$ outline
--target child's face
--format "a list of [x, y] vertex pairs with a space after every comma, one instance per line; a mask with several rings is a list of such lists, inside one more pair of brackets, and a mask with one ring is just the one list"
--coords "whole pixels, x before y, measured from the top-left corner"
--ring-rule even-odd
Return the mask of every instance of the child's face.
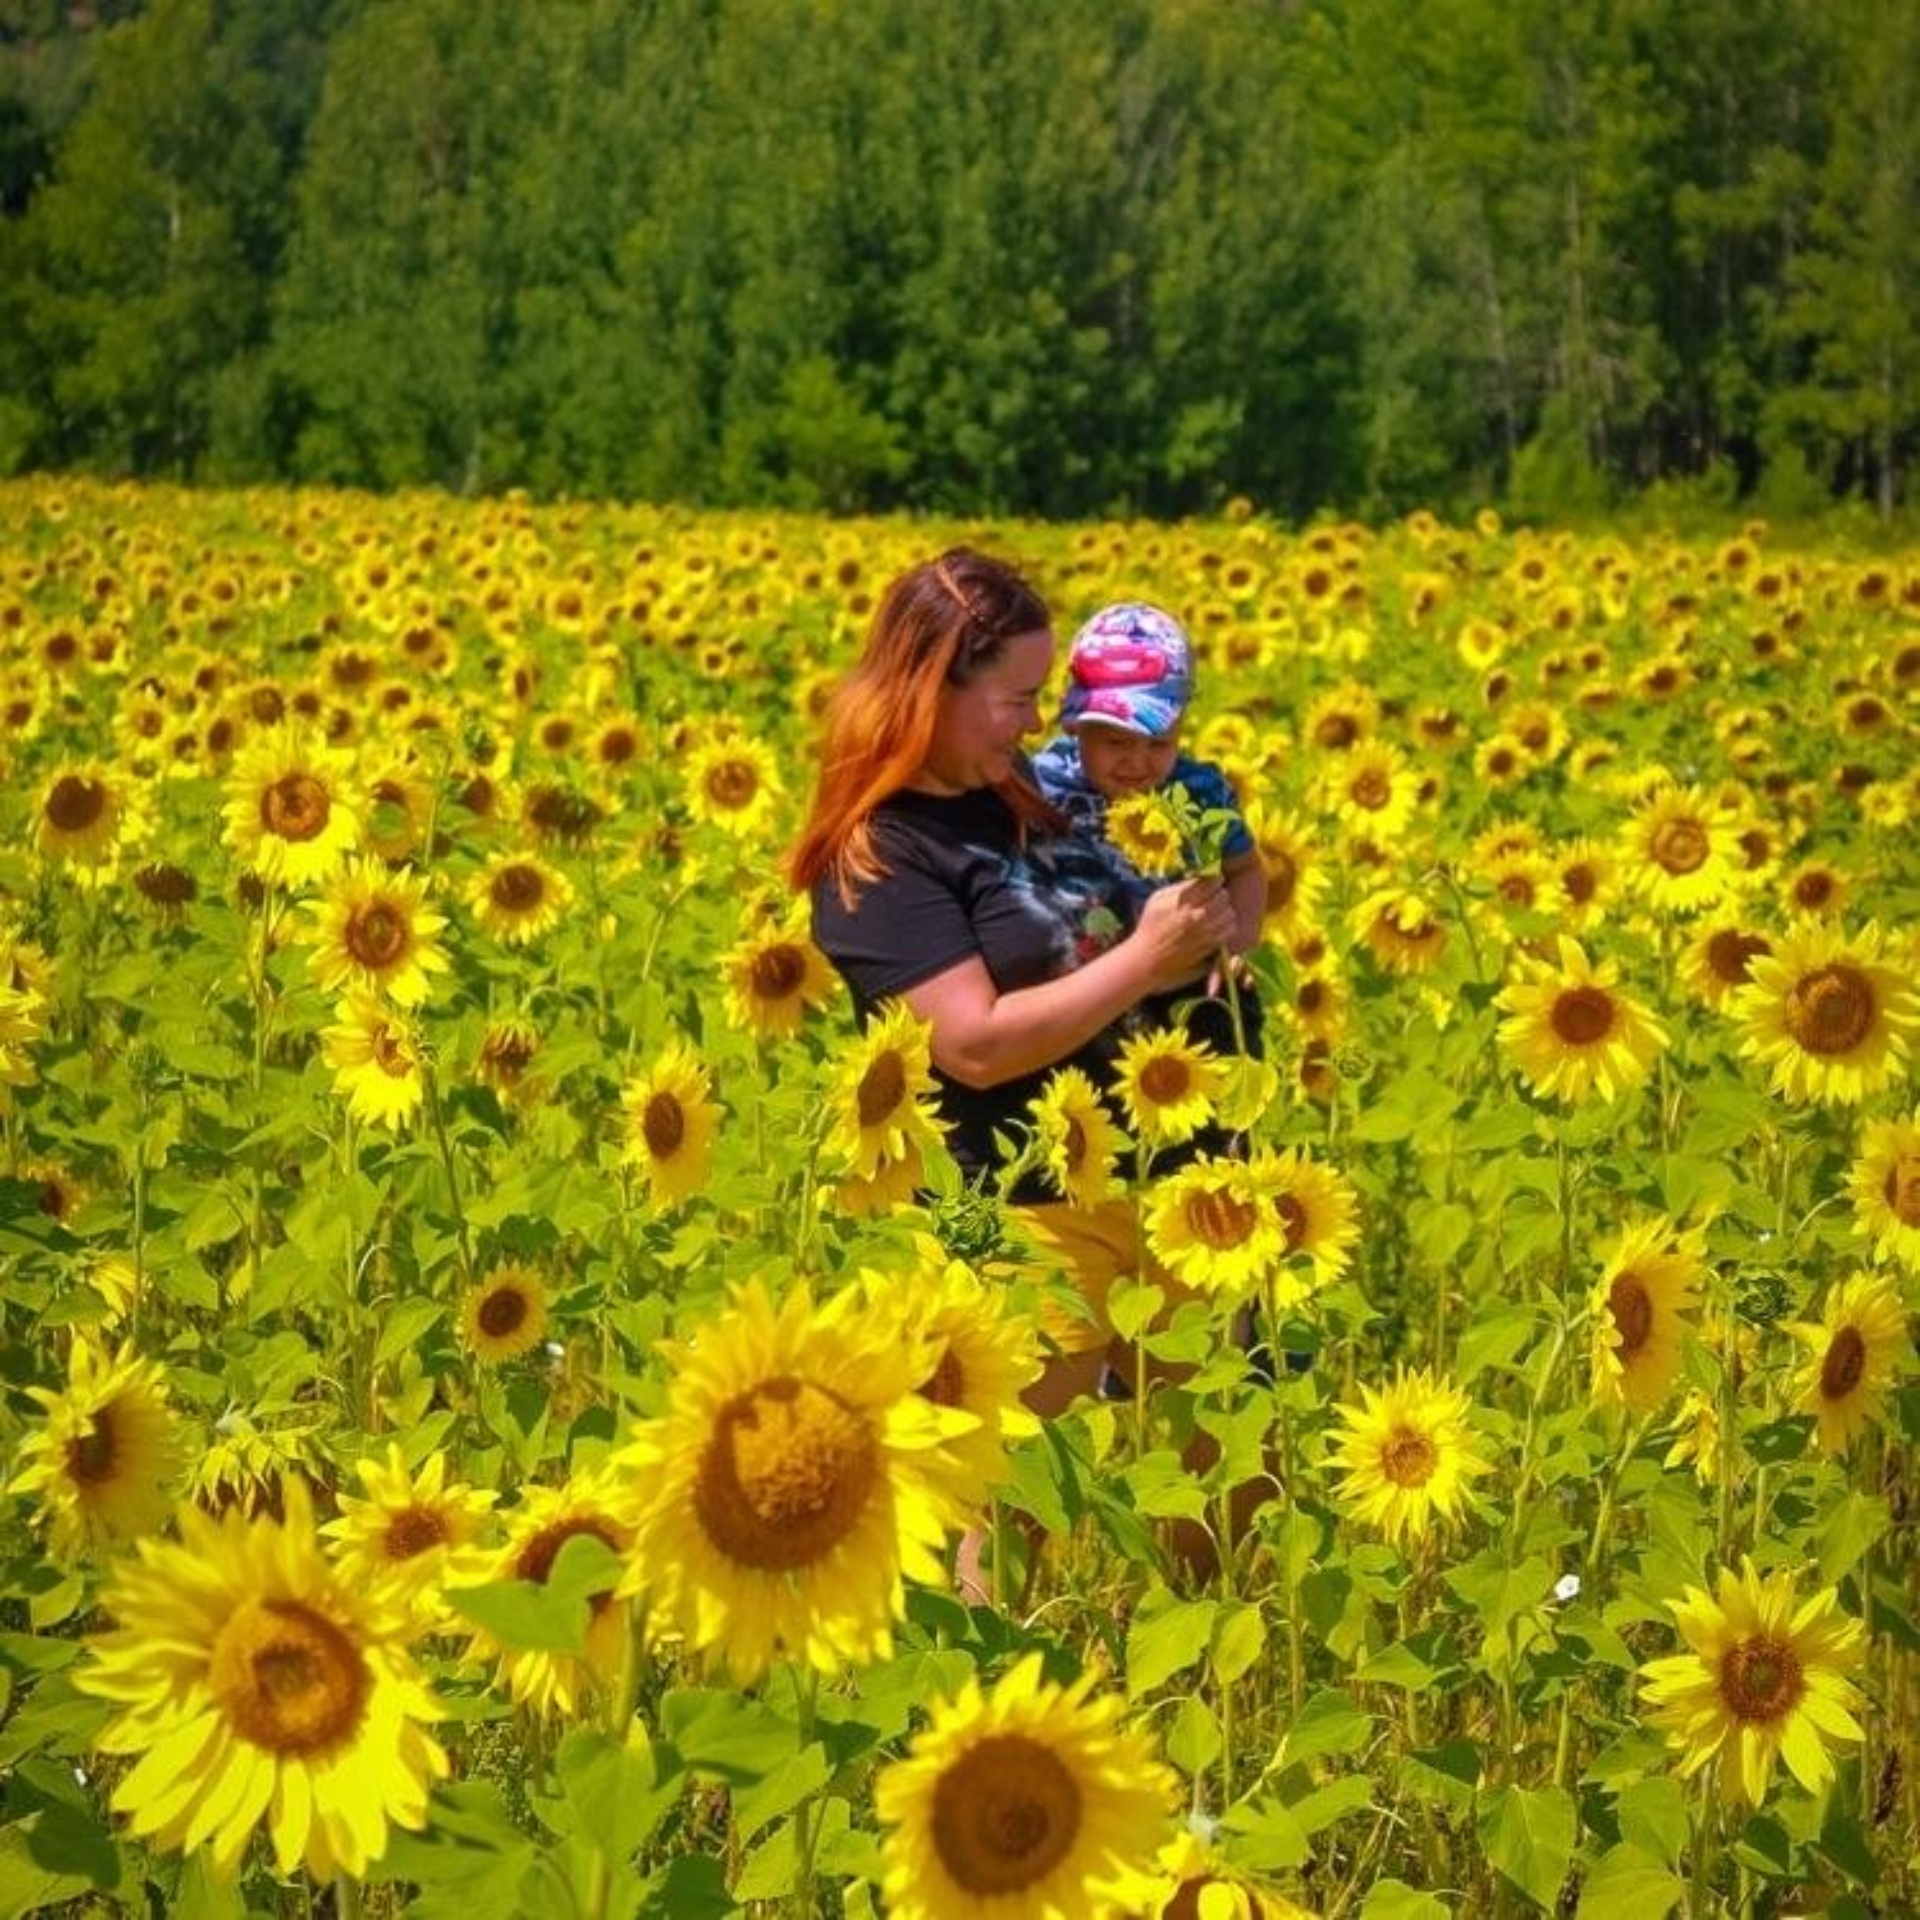
[[1083, 771], [1090, 785], [1106, 799], [1118, 799], [1157, 788], [1169, 777], [1178, 756], [1180, 725], [1159, 739], [1151, 739], [1121, 728], [1089, 720], [1081, 722], [1077, 734]]

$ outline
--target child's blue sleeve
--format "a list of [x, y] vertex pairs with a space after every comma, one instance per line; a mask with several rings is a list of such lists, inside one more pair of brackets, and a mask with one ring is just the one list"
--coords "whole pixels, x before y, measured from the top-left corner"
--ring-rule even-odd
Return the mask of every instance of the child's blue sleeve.
[[1232, 816], [1222, 847], [1223, 857], [1236, 858], [1255, 851], [1255, 843], [1240, 811], [1238, 799], [1226, 777], [1216, 765], [1184, 758], [1176, 765], [1173, 778], [1181, 784], [1198, 807], [1205, 811], [1222, 810]]

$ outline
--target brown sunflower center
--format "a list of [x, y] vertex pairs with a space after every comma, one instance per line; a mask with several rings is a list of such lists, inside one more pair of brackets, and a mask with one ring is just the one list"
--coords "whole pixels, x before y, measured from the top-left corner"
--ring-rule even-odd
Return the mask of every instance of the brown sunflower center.
[[1314, 743], [1325, 748], [1337, 750], [1351, 747], [1361, 734], [1359, 724], [1352, 716], [1337, 712], [1322, 716], [1314, 730]]
[[651, 1095], [642, 1114], [641, 1132], [648, 1153], [656, 1162], [671, 1159], [684, 1144], [687, 1133], [687, 1120], [684, 1106], [678, 1097], [670, 1091], [660, 1090]]
[[369, 1045], [373, 1061], [390, 1079], [405, 1079], [414, 1071], [415, 1059], [404, 1032], [382, 1021], [374, 1026], [369, 1035]]
[[1311, 1216], [1296, 1195], [1284, 1193], [1275, 1198], [1274, 1209], [1281, 1223], [1288, 1254], [1296, 1251], [1306, 1242]]
[[1708, 942], [1706, 956], [1709, 968], [1715, 977], [1729, 986], [1737, 986], [1749, 980], [1752, 960], [1771, 951], [1770, 942], [1763, 936], [1725, 928], [1714, 934]]
[[110, 793], [106, 784], [70, 773], [56, 780], [44, 803], [45, 818], [54, 828], [64, 833], [79, 833], [95, 825], [108, 811]]
[[1600, 987], [1583, 985], [1561, 992], [1555, 999], [1549, 1021], [1558, 1039], [1567, 1046], [1592, 1046], [1603, 1040], [1614, 1028], [1617, 1011], [1612, 997]]
[[1830, 902], [1836, 890], [1836, 877], [1825, 869], [1814, 869], [1798, 876], [1793, 884], [1792, 893], [1795, 904], [1814, 911]]
[[[621, 1541], [610, 1523], [593, 1517], [577, 1515], [558, 1520], [541, 1529], [517, 1553], [513, 1568], [514, 1578], [540, 1585], [546, 1585], [560, 1551], [571, 1538], [588, 1536], [599, 1540], [616, 1553], [621, 1551]], [[597, 1617], [614, 1597], [610, 1590], [590, 1595], [591, 1610]]]
[[301, 1756], [332, 1750], [348, 1742], [361, 1724], [373, 1686], [373, 1676], [359, 1647], [340, 1625], [296, 1599], [247, 1599], [236, 1607], [216, 1636], [208, 1668], [208, 1686], [231, 1728], [245, 1740], [272, 1753]]
[[737, 758], [717, 762], [705, 775], [704, 789], [708, 798], [715, 806], [725, 810], [739, 810], [750, 804], [759, 789], [759, 775], [751, 763]]
[[480, 1061], [486, 1069], [506, 1081], [517, 1081], [530, 1065], [537, 1049], [537, 1042], [533, 1037], [510, 1030], [488, 1035], [483, 1044]]
[[1654, 1312], [1652, 1297], [1644, 1283], [1631, 1269], [1615, 1276], [1609, 1286], [1608, 1306], [1616, 1332], [1615, 1353], [1622, 1361], [1630, 1361], [1645, 1345], [1652, 1331]]
[[264, 789], [260, 802], [260, 819], [267, 832], [287, 841], [302, 842], [314, 839], [324, 831], [330, 817], [331, 801], [324, 785], [310, 775], [296, 771], [284, 775]]
[[1076, 1172], [1085, 1165], [1089, 1147], [1089, 1140], [1085, 1127], [1078, 1117], [1068, 1116], [1065, 1127], [1064, 1146], [1064, 1158], [1069, 1171]]
[[1350, 784], [1349, 793], [1356, 805], [1368, 810], [1382, 810], [1390, 803], [1392, 793], [1391, 781], [1383, 771], [1377, 768], [1370, 767], [1363, 770]]
[[950, 1340], [945, 1345], [933, 1370], [917, 1389], [919, 1396], [939, 1406], [961, 1407], [965, 1380], [964, 1369]]
[[1653, 862], [1670, 874], [1681, 875], [1694, 872], [1706, 863], [1711, 850], [1709, 836], [1700, 822], [1685, 816], [1661, 821], [1650, 839], [1649, 853]]
[[1920, 1154], [1904, 1153], [1896, 1157], [1886, 1175], [1883, 1191], [1887, 1206], [1906, 1227], [1920, 1227]]
[[185, 906], [197, 897], [197, 884], [192, 874], [170, 863], [156, 862], [143, 867], [133, 875], [135, 889], [154, 906]]
[[1806, 1689], [1801, 1664], [1791, 1645], [1777, 1640], [1759, 1638], [1736, 1643], [1721, 1656], [1719, 1690], [1724, 1707], [1742, 1723], [1771, 1723], [1782, 1719], [1796, 1707]]
[[1189, 1196], [1184, 1209], [1187, 1223], [1195, 1237], [1216, 1250], [1228, 1250], [1245, 1245], [1257, 1226], [1258, 1214], [1254, 1205], [1234, 1195], [1214, 1189], [1201, 1189]]
[[1175, 1104], [1187, 1097], [1192, 1088], [1193, 1078], [1188, 1062], [1177, 1057], [1163, 1055], [1149, 1061], [1140, 1075], [1138, 1083], [1140, 1093], [1151, 1105], [1162, 1106]]
[[476, 1324], [487, 1337], [494, 1340], [504, 1340], [516, 1333], [526, 1321], [530, 1312], [530, 1304], [525, 1293], [517, 1283], [503, 1283], [492, 1288], [481, 1301], [476, 1313]]
[[105, 1405], [95, 1411], [87, 1433], [68, 1441], [65, 1452], [66, 1467], [70, 1478], [84, 1486], [98, 1485], [111, 1481], [120, 1452], [113, 1405]]
[[1267, 912], [1275, 912], [1285, 908], [1295, 895], [1298, 883], [1298, 867], [1296, 861], [1284, 851], [1270, 850], [1265, 854], [1266, 906]]
[[604, 730], [596, 743], [596, 756], [603, 764], [614, 766], [624, 765], [636, 757], [639, 750], [639, 738], [631, 728], [615, 726]]
[[864, 1073], [856, 1091], [856, 1105], [859, 1124], [864, 1129], [878, 1126], [893, 1114], [906, 1094], [907, 1082], [905, 1067], [898, 1053], [890, 1049], [880, 1055]]
[[1319, 978], [1309, 978], [1301, 983], [1296, 992], [1295, 999], [1296, 1009], [1302, 1014], [1310, 1017], [1318, 1013], [1327, 1002], [1327, 984]]
[[779, 1002], [790, 998], [802, 985], [806, 972], [805, 960], [800, 948], [790, 943], [781, 943], [764, 949], [754, 956], [749, 971], [749, 984], [754, 997], [764, 1002]]
[[1586, 904], [1594, 899], [1598, 890], [1598, 876], [1591, 866], [1583, 862], [1576, 862], [1563, 869], [1561, 876], [1562, 887], [1569, 900], [1577, 904]]
[[528, 913], [538, 907], [545, 898], [546, 886], [540, 870], [527, 862], [512, 862], [503, 867], [494, 875], [489, 888], [490, 899], [495, 906], [510, 913]]
[[814, 1565], [850, 1536], [867, 1510], [881, 1467], [870, 1421], [831, 1390], [784, 1374], [767, 1380], [730, 1401], [718, 1414], [694, 1484], [694, 1512], [709, 1541], [733, 1562], [762, 1571], [787, 1571]]
[[1801, 977], [1791, 989], [1783, 1018], [1788, 1031], [1803, 1050], [1825, 1056], [1842, 1056], [1860, 1045], [1872, 1031], [1877, 1010], [1873, 983], [1861, 969], [1838, 961]]
[[1857, 1327], [1849, 1325], [1840, 1329], [1829, 1342], [1820, 1370], [1819, 1385], [1822, 1397], [1830, 1401], [1844, 1400], [1859, 1384], [1866, 1370], [1867, 1343]]
[[418, 1505], [412, 1505], [390, 1518], [382, 1537], [385, 1558], [392, 1563], [403, 1562], [447, 1543], [452, 1535], [444, 1513], [436, 1508]]
[[356, 906], [349, 914], [342, 935], [343, 944], [353, 960], [365, 968], [377, 970], [393, 967], [406, 955], [410, 945], [411, 933], [410, 922], [404, 910], [388, 900], [378, 898]]
[[982, 1899], [1015, 1895], [1043, 1880], [1070, 1853], [1082, 1825], [1082, 1793], [1072, 1773], [1055, 1752], [1023, 1734], [998, 1734], [976, 1742], [942, 1772], [935, 1789], [931, 1826], [934, 1849], [950, 1879], [967, 1894]]
[[1397, 1486], [1408, 1488], [1424, 1487], [1432, 1477], [1438, 1462], [1438, 1451], [1430, 1434], [1410, 1427], [1397, 1427], [1390, 1432], [1379, 1448], [1380, 1471]]
[[1534, 882], [1530, 876], [1520, 871], [1502, 877], [1498, 886], [1498, 891], [1502, 898], [1510, 904], [1524, 908], [1531, 907], [1537, 896], [1537, 890]]

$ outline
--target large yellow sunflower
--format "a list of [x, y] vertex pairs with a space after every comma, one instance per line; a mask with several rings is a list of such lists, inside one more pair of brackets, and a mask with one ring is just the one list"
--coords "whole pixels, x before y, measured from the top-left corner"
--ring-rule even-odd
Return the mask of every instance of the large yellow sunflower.
[[711, 1099], [711, 1078], [706, 1066], [687, 1040], [676, 1036], [649, 1067], [626, 1082], [622, 1096], [629, 1138], [624, 1158], [644, 1176], [652, 1203], [661, 1209], [675, 1206], [700, 1189], [710, 1175], [713, 1142], [725, 1110]]
[[767, 830], [781, 793], [778, 760], [771, 746], [736, 732], [697, 744], [687, 757], [684, 788], [688, 809], [696, 820], [711, 823], [744, 840], [754, 839]]
[[394, 1594], [422, 1630], [438, 1628], [449, 1622], [440, 1589], [449, 1582], [481, 1580], [486, 1569], [477, 1543], [495, 1498], [493, 1492], [446, 1482], [446, 1455], [432, 1451], [417, 1471], [409, 1469], [401, 1445], [390, 1441], [384, 1461], [369, 1454], [355, 1464], [367, 1497], [339, 1494], [340, 1515], [319, 1530], [332, 1541], [335, 1566], [361, 1592], [380, 1586]]
[[496, 1365], [532, 1352], [545, 1338], [548, 1315], [548, 1291], [540, 1271], [517, 1260], [499, 1261], [467, 1290], [460, 1307], [459, 1330], [462, 1344], [481, 1364]]
[[833, 996], [835, 983], [831, 968], [802, 925], [797, 913], [751, 927], [721, 960], [728, 1023], [768, 1041], [788, 1038], [798, 1031], [809, 1009], [825, 1006]]
[[507, 852], [492, 856], [469, 888], [467, 897], [483, 930], [509, 946], [524, 946], [548, 933], [562, 919], [575, 894], [572, 882], [560, 871], [531, 852]]
[[1448, 1524], [1460, 1517], [1469, 1481], [1490, 1468], [1474, 1451], [1470, 1403], [1465, 1393], [1424, 1370], [1402, 1370], [1380, 1391], [1361, 1384], [1362, 1405], [1340, 1405], [1334, 1411], [1345, 1429], [1329, 1457], [1345, 1474], [1337, 1493], [1363, 1523], [1379, 1529], [1395, 1544], [1405, 1535], [1421, 1541], [1435, 1520]]
[[1681, 1230], [1657, 1217], [1626, 1227], [1608, 1248], [1593, 1295], [1592, 1398], [1597, 1403], [1649, 1414], [1667, 1400], [1678, 1378], [1685, 1339], [1693, 1329], [1687, 1316], [1697, 1307], [1703, 1264], [1700, 1230]]
[[1241, 1161], [1203, 1157], [1156, 1183], [1145, 1204], [1146, 1231], [1152, 1253], [1181, 1284], [1208, 1293], [1242, 1294], [1260, 1285], [1287, 1251], [1287, 1235], [1279, 1214], [1253, 1170]]
[[975, 1417], [920, 1395], [939, 1358], [928, 1341], [903, 1339], [897, 1323], [862, 1311], [861, 1295], [852, 1288], [817, 1309], [804, 1288], [794, 1288], [777, 1310], [757, 1281], [737, 1293], [728, 1310], [690, 1342], [668, 1346], [673, 1373], [667, 1413], [641, 1425], [615, 1462], [624, 1471], [635, 1531], [633, 1560], [623, 1590], [645, 1593], [658, 1618], [679, 1628], [691, 1649], [722, 1662], [746, 1685], [783, 1654], [825, 1671], [885, 1656], [904, 1603], [903, 1578], [938, 1583], [946, 1530], [963, 1522], [948, 1442], [974, 1429]]
[[399, 1006], [412, 1009], [427, 999], [432, 989], [431, 975], [445, 970], [449, 962], [436, 937], [446, 926], [445, 918], [426, 905], [426, 885], [420, 877], [375, 860], [351, 859], [325, 885], [321, 898], [311, 906], [308, 935], [316, 944], [308, 965], [324, 991], [335, 994], [349, 985], [389, 999]]
[[1818, 1444], [1829, 1453], [1845, 1453], [1864, 1426], [1884, 1418], [1883, 1403], [1898, 1367], [1911, 1361], [1906, 1314], [1897, 1285], [1888, 1277], [1857, 1274], [1837, 1283], [1829, 1292], [1818, 1323], [1794, 1323], [1790, 1330], [1807, 1352], [1794, 1374], [1791, 1390], [1796, 1410], [1816, 1416]]
[[1499, 1038], [1530, 1088], [1542, 1096], [1577, 1105], [1595, 1093], [1608, 1102], [1643, 1083], [1666, 1041], [1665, 1030], [1639, 1003], [1617, 989], [1618, 967], [1611, 959], [1594, 965], [1576, 940], [1564, 934], [1558, 937], [1558, 961], [1525, 965], [1526, 977], [1503, 988], [1495, 1003], [1508, 1014], [1498, 1027]]
[[329, 747], [294, 726], [281, 725], [253, 739], [235, 761], [226, 782], [225, 841], [255, 873], [267, 882], [300, 888], [328, 876], [361, 841], [362, 805], [355, 785], [351, 755]]
[[[1344, 1273], [1359, 1235], [1358, 1196], [1343, 1173], [1319, 1161], [1303, 1148], [1257, 1153], [1247, 1164], [1255, 1186], [1281, 1227], [1287, 1263], [1275, 1277], [1277, 1305], [1294, 1306]], [[1296, 1259], [1309, 1264], [1310, 1281], [1291, 1266]]]
[[1910, 1036], [1920, 1025], [1920, 995], [1909, 972], [1887, 961], [1879, 926], [1870, 923], [1853, 939], [1828, 923], [1802, 922], [1779, 939], [1772, 952], [1751, 961], [1749, 983], [1734, 996], [1729, 1010], [1742, 1029], [1741, 1053], [1771, 1067], [1770, 1088], [1796, 1105], [1810, 1101], [1855, 1103], [1879, 1091], [1906, 1071]]
[[1866, 1638], [1861, 1624], [1841, 1613], [1836, 1589], [1826, 1587], [1796, 1606], [1794, 1570], [1786, 1566], [1763, 1580], [1749, 1560], [1738, 1575], [1722, 1568], [1716, 1598], [1691, 1585], [1671, 1607], [1690, 1652], [1651, 1661], [1640, 1669], [1641, 1694], [1651, 1708], [1648, 1718], [1680, 1753], [1680, 1773], [1687, 1778], [1717, 1759], [1721, 1795], [1757, 1805], [1764, 1799], [1778, 1757], [1809, 1793], [1820, 1794], [1834, 1775], [1827, 1743], [1865, 1738], [1854, 1714], [1861, 1699], [1848, 1677], [1862, 1662]]
[[1123, 1045], [1116, 1060], [1115, 1087], [1136, 1136], [1151, 1149], [1181, 1145], [1214, 1119], [1216, 1102], [1228, 1091], [1226, 1067], [1206, 1044], [1173, 1030], [1153, 1029], [1131, 1036]]
[[92, 1640], [75, 1684], [120, 1709], [97, 1744], [107, 1753], [140, 1758], [114, 1791], [112, 1804], [137, 1834], [162, 1848], [190, 1852], [207, 1844], [217, 1873], [231, 1872], [263, 1818], [282, 1874], [302, 1865], [315, 1880], [362, 1873], [386, 1852], [390, 1826], [424, 1826], [431, 1783], [449, 1772], [446, 1755], [424, 1728], [439, 1712], [407, 1649], [403, 1616], [332, 1569], [320, 1551], [304, 1484], [287, 1481], [285, 1523], [230, 1510], [218, 1521], [188, 1506], [179, 1510], [179, 1540], [145, 1539], [101, 1597], [114, 1629]]
[[1867, 1121], [1849, 1178], [1848, 1189], [1854, 1205], [1855, 1230], [1870, 1240], [1876, 1259], [1895, 1259], [1920, 1271], [1920, 1112], [1918, 1108], [1911, 1117]]
[[1077, 1207], [1092, 1210], [1117, 1192], [1116, 1161], [1127, 1142], [1088, 1076], [1076, 1067], [1056, 1068], [1031, 1106], [1035, 1138], [1044, 1174], [1061, 1196]]
[[1320, 783], [1323, 810], [1336, 814], [1343, 828], [1374, 840], [1390, 842], [1401, 835], [1414, 815], [1420, 774], [1397, 748], [1385, 741], [1371, 740], [1359, 743], [1326, 770]]
[[1314, 924], [1328, 879], [1325, 862], [1308, 826], [1295, 815], [1265, 807], [1250, 802], [1245, 818], [1266, 878], [1264, 926], [1288, 942]]
[[338, 1020], [322, 1032], [322, 1051], [335, 1076], [335, 1091], [347, 1099], [352, 1118], [364, 1124], [399, 1131], [418, 1113], [425, 1100], [424, 1058], [418, 1034], [408, 1020], [362, 990], [352, 989], [338, 1007]]
[[1658, 909], [1688, 915], [1719, 902], [1731, 888], [1741, 867], [1738, 822], [1699, 788], [1663, 784], [1635, 809], [1622, 833], [1620, 851], [1624, 871], [1636, 889]]
[[84, 1335], [75, 1335], [70, 1354], [65, 1390], [27, 1389], [45, 1411], [44, 1423], [26, 1435], [10, 1491], [38, 1498], [54, 1558], [65, 1560], [104, 1540], [133, 1538], [159, 1530], [170, 1510], [169, 1482], [183, 1459], [176, 1419], [169, 1407], [163, 1371], [158, 1363], [140, 1358], [130, 1345], [111, 1358]]
[[[525, 1486], [517, 1505], [503, 1518], [507, 1538], [483, 1569], [492, 1582], [518, 1580], [545, 1587], [565, 1543], [578, 1536], [594, 1537], [622, 1558], [633, 1549], [633, 1532], [625, 1511], [624, 1491], [615, 1475], [603, 1468], [574, 1474], [564, 1486]], [[543, 1717], [572, 1718], [590, 1695], [614, 1682], [626, 1650], [627, 1610], [612, 1587], [589, 1595], [589, 1615], [581, 1651], [573, 1652], [551, 1647], [508, 1647], [485, 1629], [476, 1630], [466, 1649], [466, 1659], [479, 1664], [497, 1660], [496, 1680], [514, 1701]], [[457, 1608], [460, 1589], [448, 1588], [448, 1597]]]
[[91, 761], [62, 767], [44, 787], [34, 819], [34, 842], [42, 856], [85, 884], [100, 884], [113, 876], [122, 849], [142, 837], [145, 816], [132, 790], [102, 763]]
[[1147, 879], [1168, 879], [1187, 873], [1192, 863], [1192, 854], [1180, 819], [1165, 790], [1156, 789], [1128, 795], [1106, 808], [1103, 830], [1109, 842], [1138, 874]]
[[927, 1097], [935, 1092], [930, 1059], [930, 1029], [901, 1001], [885, 1003], [836, 1068], [831, 1097], [834, 1120], [826, 1145], [857, 1178], [873, 1181], [888, 1164], [906, 1161], [914, 1151], [942, 1145], [943, 1136], [937, 1116]]
[[1419, 889], [1391, 885], [1371, 892], [1353, 912], [1351, 922], [1355, 934], [1383, 970], [1400, 976], [1430, 971], [1440, 960], [1448, 940], [1448, 925]]
[[1750, 981], [1752, 964], [1772, 951], [1772, 940], [1730, 916], [1711, 916], [1703, 920], [1681, 953], [1679, 967], [1682, 978], [1711, 1007], [1718, 1010], [1728, 1007], [1733, 995]]
[[1105, 1920], [1140, 1911], [1153, 1894], [1153, 1858], [1170, 1835], [1177, 1784], [1144, 1731], [1121, 1727], [1118, 1695], [1091, 1696], [1096, 1676], [1089, 1672], [1065, 1688], [1043, 1681], [1041, 1656], [1031, 1652], [986, 1695], [974, 1677], [957, 1697], [935, 1702], [928, 1726], [913, 1739], [906, 1757], [883, 1768], [875, 1779], [875, 1805], [883, 1829], [883, 1886], [891, 1920], [982, 1920], [996, 1915]]

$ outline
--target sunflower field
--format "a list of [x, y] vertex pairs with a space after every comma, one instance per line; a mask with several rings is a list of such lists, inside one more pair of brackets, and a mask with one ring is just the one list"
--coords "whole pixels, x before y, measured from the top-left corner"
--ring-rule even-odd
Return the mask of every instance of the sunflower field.
[[[1913, 1317], [1920, 1253], [1920, 558], [1788, 544], [1758, 523], [1717, 541], [1440, 525], [946, 525], [268, 490], [220, 495], [39, 479], [0, 485], [0, 1914], [891, 1915], [901, 1920], [1911, 1913], [1920, 1908], [1920, 1620]], [[1123, 1338], [1099, 1390], [1042, 1422], [1020, 1396], [1087, 1308], [1016, 1212], [960, 1182], [931, 1119], [927, 1035], [902, 1008], [861, 1032], [780, 871], [812, 782], [814, 727], [887, 579], [960, 537], [1025, 568], [1066, 631], [1116, 596], [1156, 600], [1188, 624], [1202, 665], [1188, 744], [1235, 780], [1267, 874], [1264, 1067], [1174, 1035], [1130, 1050], [1111, 1103], [1058, 1074], [1018, 1150], [1075, 1209], [1128, 1201], [1135, 1249], [1104, 1304]], [[1208, 1120], [1233, 1130], [1234, 1155], [1156, 1163]]]

